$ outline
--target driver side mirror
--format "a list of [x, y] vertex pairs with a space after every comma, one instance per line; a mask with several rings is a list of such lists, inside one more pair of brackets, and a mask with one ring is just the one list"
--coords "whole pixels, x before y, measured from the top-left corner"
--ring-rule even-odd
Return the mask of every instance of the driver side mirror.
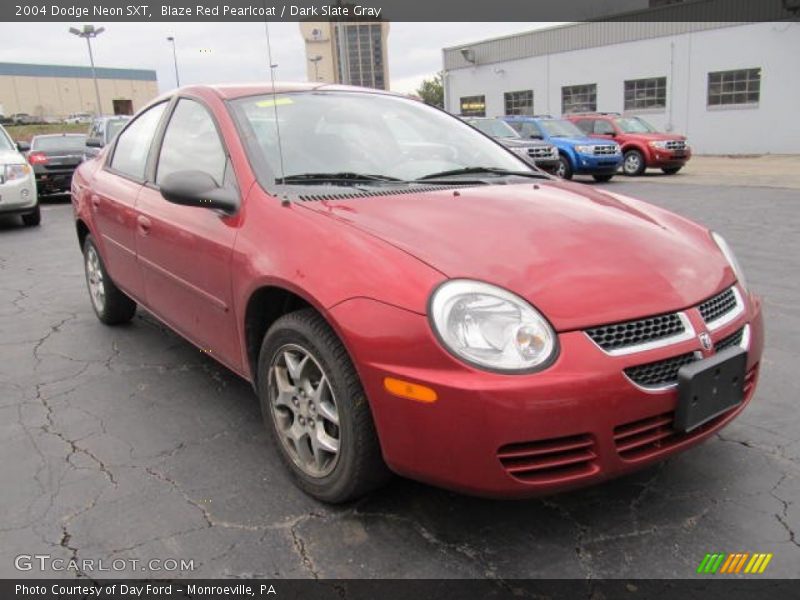
[[167, 176], [160, 185], [161, 195], [168, 201], [175, 204], [203, 208], [218, 209], [230, 214], [236, 212], [239, 207], [239, 199], [238, 192], [234, 189], [220, 187], [210, 175], [201, 171], [187, 170], [173, 173]]
[[30, 149], [30, 145], [28, 142], [24, 141], [17, 141], [16, 144], [17, 148], [19, 152], [28, 152]]

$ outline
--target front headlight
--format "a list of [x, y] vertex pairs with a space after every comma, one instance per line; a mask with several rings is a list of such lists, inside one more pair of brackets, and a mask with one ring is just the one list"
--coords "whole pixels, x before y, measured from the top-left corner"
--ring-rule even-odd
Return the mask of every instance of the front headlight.
[[668, 142], [666, 141], [652, 141], [648, 143], [651, 147], [661, 149], [666, 149], [667, 147]]
[[743, 271], [732, 249], [723, 237], [715, 232], [711, 232], [711, 236], [723, 254], [733, 270], [738, 282], [743, 289], [747, 292], [747, 286]]
[[9, 181], [26, 178], [31, 169], [28, 164], [7, 164], [3, 170], [3, 181]]
[[556, 352], [557, 342], [555, 333], [544, 317], [523, 299], [510, 292], [496, 286], [482, 282], [464, 279], [449, 280], [436, 289], [431, 298], [430, 307], [430, 318], [433, 329], [446, 349], [461, 359], [476, 366], [498, 371], [523, 372], [539, 369], [550, 363]]
[[583, 154], [593, 154], [593, 150], [594, 146], [588, 145], [576, 145], [575, 148], [576, 152]]

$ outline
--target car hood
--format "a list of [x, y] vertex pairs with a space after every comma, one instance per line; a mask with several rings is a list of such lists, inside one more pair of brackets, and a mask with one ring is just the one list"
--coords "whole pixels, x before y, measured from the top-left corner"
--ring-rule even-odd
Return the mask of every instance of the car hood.
[[522, 138], [494, 138], [499, 142], [508, 148], [529, 147], [549, 147], [552, 145], [543, 141], [520, 139]]
[[686, 136], [674, 134], [660, 133], [634, 133], [629, 134], [624, 134], [627, 139], [637, 139], [645, 141], [673, 141], [677, 140], [682, 141], [686, 141]]
[[616, 143], [614, 140], [604, 141], [600, 141], [596, 138], [582, 137], [555, 137], [550, 139], [550, 141], [555, 144], [574, 145], [606, 145]]
[[0, 164], [20, 164], [26, 162], [23, 156], [19, 152], [11, 150], [0, 150]]
[[661, 313], [693, 306], [734, 281], [732, 271], [705, 229], [671, 213], [639, 201], [565, 182], [550, 181], [509, 185], [494, 185], [397, 195], [304, 201], [301, 206], [372, 234], [418, 258], [450, 278], [469, 278], [489, 282], [517, 293], [542, 311], [560, 332]]

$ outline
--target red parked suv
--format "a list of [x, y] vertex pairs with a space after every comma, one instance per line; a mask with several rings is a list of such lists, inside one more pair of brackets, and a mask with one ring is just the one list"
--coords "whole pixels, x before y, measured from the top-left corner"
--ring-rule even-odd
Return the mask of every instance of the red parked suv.
[[252, 384], [279, 455], [301, 489], [328, 503], [349, 500], [381, 484], [391, 472], [469, 493], [503, 497], [527, 497], [599, 482], [647, 466], [707, 439], [737, 416], [753, 398], [763, 346], [761, 303], [749, 290], [730, 247], [717, 233], [645, 202], [551, 177], [457, 118], [415, 100], [380, 91], [321, 84], [286, 84], [273, 88], [260, 85], [186, 87], [154, 101], [133, 118], [99, 156], [80, 165], [73, 180], [72, 199], [91, 303], [101, 322], [111, 325], [129, 321], [139, 305]]
[[659, 132], [656, 128], [640, 117], [621, 116], [617, 113], [600, 113], [582, 114], [564, 115], [589, 136], [614, 140], [621, 145], [624, 158], [622, 167], [625, 174], [631, 176], [640, 175], [648, 168], [659, 168], [666, 174], [671, 175], [677, 173], [691, 157], [691, 150], [684, 136]]

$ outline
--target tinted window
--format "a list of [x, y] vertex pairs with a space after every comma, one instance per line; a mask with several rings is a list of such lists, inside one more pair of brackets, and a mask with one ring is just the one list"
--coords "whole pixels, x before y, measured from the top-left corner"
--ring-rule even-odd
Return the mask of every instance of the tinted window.
[[143, 179], [150, 147], [161, 117], [167, 103], [161, 103], [149, 109], [136, 118], [134, 122], [120, 135], [110, 165], [115, 170], [138, 179]]
[[191, 170], [198, 170], [210, 174], [219, 185], [223, 184], [226, 159], [225, 152], [214, 123], [208, 111], [200, 104], [192, 100], [180, 99], [169, 121], [161, 148], [157, 170], [156, 183], [160, 183], [169, 175], [178, 171]]
[[581, 119], [575, 123], [578, 128], [583, 132], [587, 134], [592, 133], [593, 129], [593, 121], [590, 119]]

